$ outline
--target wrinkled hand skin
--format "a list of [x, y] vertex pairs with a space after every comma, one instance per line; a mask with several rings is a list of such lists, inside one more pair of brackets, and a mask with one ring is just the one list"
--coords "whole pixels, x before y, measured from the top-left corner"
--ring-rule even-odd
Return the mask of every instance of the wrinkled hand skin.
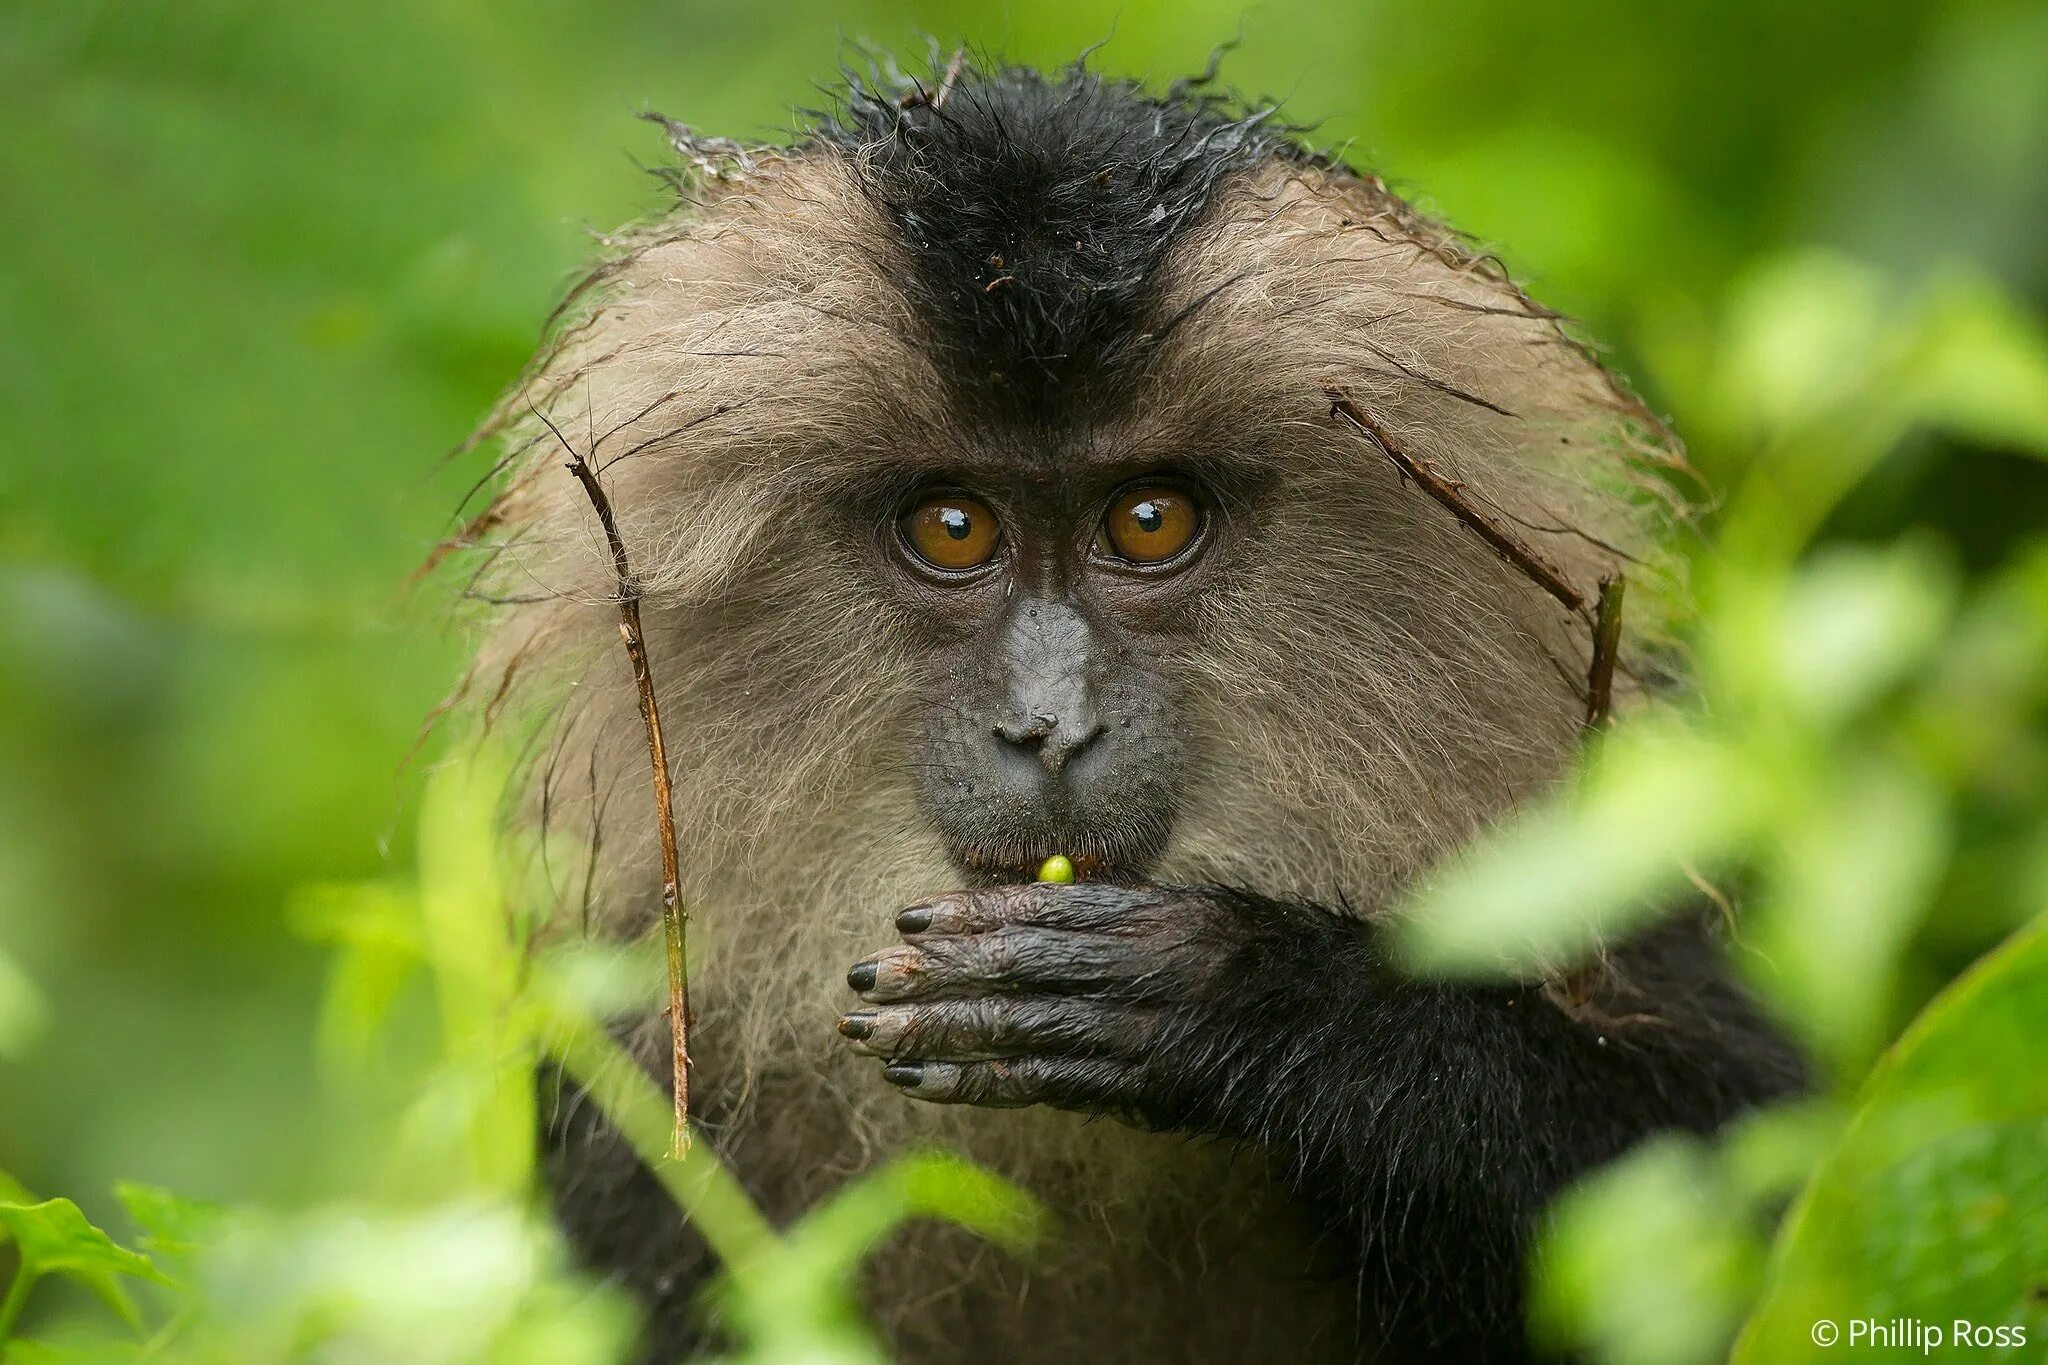
[[904, 941], [854, 965], [847, 978], [866, 1005], [840, 1019], [839, 1029], [863, 1051], [885, 1059], [884, 1078], [918, 1100], [1002, 1107], [1042, 1104], [1083, 1112], [1113, 1114], [1149, 1128], [1177, 1127], [1187, 1122], [1187, 1089], [1170, 1063], [1191, 1050], [1180, 1045], [1203, 1028], [1201, 1002], [1223, 989], [1251, 935], [1244, 910], [1219, 893], [1176, 887], [1037, 883], [956, 892], [904, 910], [896, 921]]

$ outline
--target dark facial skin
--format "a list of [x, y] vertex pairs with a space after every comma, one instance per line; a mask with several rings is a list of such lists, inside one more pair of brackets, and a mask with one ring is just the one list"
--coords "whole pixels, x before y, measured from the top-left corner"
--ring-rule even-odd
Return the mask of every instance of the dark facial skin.
[[882, 537], [882, 568], [930, 632], [917, 767], [922, 803], [964, 870], [978, 880], [1021, 881], [1053, 853], [1068, 855], [1097, 878], [1133, 879], [1158, 856], [1171, 830], [1185, 763], [1171, 663], [1194, 619], [1193, 608], [1222, 535], [1212, 498], [1192, 477], [1174, 470], [1148, 470], [1065, 483], [1019, 479], [948, 480], [913, 492]]
[[[1483, 986], [1409, 979], [1391, 968], [1374, 925], [1348, 908], [1277, 901], [1253, 889], [1149, 884], [1145, 874], [1169, 836], [1186, 765], [1172, 687], [1174, 653], [1196, 627], [1198, 594], [1229, 541], [1197, 481], [1150, 471], [1086, 489], [962, 482], [915, 493], [886, 535], [885, 566], [931, 622], [922, 799], [973, 885], [900, 912], [897, 943], [853, 965], [847, 979], [863, 1003], [839, 1020], [839, 1032], [882, 1062], [882, 1079], [918, 1101], [1009, 1107], [1038, 1104], [1117, 1117], [1144, 1128], [1239, 1142], [1264, 1153], [1357, 1264], [1363, 1352], [1386, 1346], [1402, 1358], [1530, 1360], [1521, 1301], [1524, 1242], [1545, 1202], [1573, 1178], [1660, 1127], [1710, 1130], [1741, 1109], [1801, 1085], [1799, 1061], [1727, 977], [1702, 919], [1675, 919], [1609, 954], [1626, 992], [1573, 1017], [1533, 985]], [[1189, 499], [1197, 516], [1184, 548], [1152, 565], [1116, 553], [1146, 540], [1188, 529], [1152, 494]], [[1082, 879], [1072, 886], [1031, 882], [1040, 858], [1073, 855]]]
[[[1173, 653], [1197, 619], [1193, 607], [1223, 538], [1212, 494], [1190, 473], [1154, 468], [1068, 484], [1022, 479], [944, 480], [911, 493], [885, 539], [884, 565], [932, 622], [931, 672], [923, 703], [922, 802], [977, 888], [903, 911], [897, 922], [907, 941], [853, 968], [849, 980], [878, 1006], [846, 1017], [840, 1029], [866, 1051], [892, 1060], [885, 1077], [919, 1099], [1009, 1106], [1049, 1101], [1077, 1108], [1116, 1107], [1147, 1089], [1129, 1068], [1165, 1026], [1166, 1012], [1212, 975], [1224, 938], [1178, 910], [1181, 894], [1136, 884], [1170, 833], [1185, 765], [1171, 682]], [[1051, 854], [1069, 855], [1088, 880], [1072, 889], [1030, 885], [1035, 869]]]

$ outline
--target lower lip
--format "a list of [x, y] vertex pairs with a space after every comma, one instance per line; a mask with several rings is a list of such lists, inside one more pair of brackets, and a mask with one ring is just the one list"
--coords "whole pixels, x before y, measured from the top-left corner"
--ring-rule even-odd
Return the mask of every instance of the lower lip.
[[[1045, 859], [1041, 857], [1027, 862], [999, 861], [978, 856], [969, 849], [956, 849], [956, 858], [971, 870], [1007, 882], [1029, 882], [1038, 880], [1037, 873]], [[1101, 855], [1093, 854], [1068, 855], [1073, 865], [1076, 882], [1103, 879], [1109, 864]]]

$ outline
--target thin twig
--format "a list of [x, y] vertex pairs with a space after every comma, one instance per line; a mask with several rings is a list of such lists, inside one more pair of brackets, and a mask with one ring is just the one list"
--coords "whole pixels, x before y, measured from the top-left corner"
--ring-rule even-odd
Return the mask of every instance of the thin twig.
[[942, 79], [941, 84], [931, 100], [931, 106], [934, 111], [942, 110], [950, 96], [964, 68], [967, 57], [967, 49], [963, 46], [955, 50]]
[[1331, 402], [1331, 415], [1344, 417], [1363, 433], [1391, 462], [1506, 560], [1568, 609], [1583, 617], [1586, 609], [1585, 600], [1560, 571], [1509, 530], [1462, 495], [1463, 483], [1444, 477], [1427, 461], [1417, 459], [1403, 450], [1386, 429], [1349, 398], [1341, 388], [1327, 383], [1322, 389]]
[[1620, 640], [1622, 607], [1626, 586], [1626, 576], [1617, 574], [1600, 581], [1593, 633], [1593, 648], [1588, 677], [1585, 727], [1589, 731], [1605, 728], [1612, 718], [1612, 687]]
[[928, 107], [935, 111], [942, 111], [966, 65], [968, 52], [964, 46], [956, 49], [935, 92], [928, 92], [912, 78], [914, 88], [900, 96], [897, 102], [899, 108], [906, 110], [920, 106]]
[[649, 749], [663, 877], [662, 916], [666, 943], [672, 1047], [673, 1124], [669, 1155], [680, 1159], [689, 1149], [687, 1064], [687, 1034], [690, 1018], [686, 969], [686, 913], [680, 898], [679, 860], [674, 820], [672, 782], [640, 615], [641, 588], [634, 576], [609, 498], [590, 467], [546, 416], [536, 408], [532, 411], [568, 453], [565, 468], [581, 483], [597, 515], [610, 550], [616, 581], [620, 631], [631, 665]]

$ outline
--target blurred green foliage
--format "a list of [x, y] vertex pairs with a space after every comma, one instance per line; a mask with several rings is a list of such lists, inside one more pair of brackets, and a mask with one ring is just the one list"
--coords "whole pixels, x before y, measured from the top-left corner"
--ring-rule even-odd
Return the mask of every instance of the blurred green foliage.
[[[1704, 573], [1702, 723], [1617, 732], [1571, 807], [1544, 813], [1543, 901], [1467, 900], [1515, 923], [1446, 917], [1438, 949], [1559, 951], [1668, 889], [1674, 853], [1756, 887], [1746, 925], [1757, 980], [1824, 1051], [1833, 1097], [1819, 1112], [1765, 1117], [1717, 1147], [1659, 1144], [1560, 1217], [1559, 1272], [1550, 1325], [1627, 1361], [1699, 1359], [1726, 1339], [1766, 1270], [1759, 1222], [1832, 1149], [1779, 1255], [1763, 1322], [1790, 1323], [1820, 1284], [1870, 1283], [1823, 1238], [1890, 1177], [1844, 1122], [1872, 1055], [1960, 970], [2048, 899], [2042, 722], [2045, 610], [2042, 313], [2048, 287], [2048, 7], [2035, 0], [1519, 5], [1494, 0], [1081, 3], [996, 14], [954, 0], [795, 0], [773, 8], [612, 0], [268, 5], [243, 0], [19, 0], [0, 8], [0, 933], [0, 1167], [153, 1239], [152, 1216], [102, 1194], [129, 1177], [265, 1213], [218, 1241], [218, 1277], [190, 1295], [288, 1355], [314, 1322], [394, 1339], [480, 1352], [471, 1322], [586, 1344], [533, 1359], [602, 1359], [622, 1311], [578, 1286], [514, 1191], [532, 1159], [513, 1122], [533, 1098], [491, 1010], [527, 989], [455, 922], [502, 894], [460, 842], [417, 844], [416, 726], [456, 670], [461, 644], [404, 583], [478, 471], [437, 463], [517, 369], [587, 236], [659, 203], [632, 160], [661, 154], [631, 113], [650, 105], [717, 132], [772, 135], [856, 37], [916, 51], [925, 32], [1052, 64], [1107, 36], [1098, 66], [1168, 78], [1244, 28], [1226, 73], [1504, 253], [1542, 299], [1582, 316], [1732, 498]], [[396, 1292], [387, 1271], [474, 1246], [482, 1313], [449, 1316]], [[866, 1229], [956, 1199], [971, 1177], [890, 1177], [832, 1215]], [[1924, 1026], [1986, 1048], [1978, 1079], [2012, 1056], [1971, 979]], [[415, 1038], [409, 1098], [376, 1073], [394, 1037]], [[838, 1276], [857, 1237], [830, 1245], [791, 1286]], [[1951, 1144], [1955, 1181], [2007, 1139]], [[1868, 1115], [1908, 1066], [1905, 1053], [1869, 1083]], [[319, 1261], [324, 1275], [291, 1283], [261, 1267]], [[1754, 1359], [1797, 1348], [1777, 1331], [1747, 1340]], [[2040, 1108], [2016, 1086], [2006, 1124]], [[763, 1302], [762, 1322], [818, 1323]], [[1680, 1242], [1687, 1257], [1616, 1253]], [[65, 1315], [58, 1284], [35, 1310]]]
[[[853, 1296], [859, 1262], [907, 1217], [945, 1217], [1022, 1251], [1040, 1235], [1039, 1212], [1026, 1195], [944, 1153], [910, 1154], [865, 1175], [778, 1234], [704, 1142], [668, 1159], [670, 1105], [598, 1022], [609, 1009], [654, 1009], [653, 974], [628, 951], [581, 944], [538, 952], [522, 931], [520, 907], [539, 898], [502, 885], [498, 825], [506, 763], [489, 748], [437, 774], [425, 795], [417, 886], [387, 880], [315, 888], [302, 899], [300, 925], [337, 944], [323, 1018], [329, 1095], [370, 1120], [329, 1130], [321, 1144], [368, 1147], [377, 1168], [295, 1216], [191, 1204], [161, 1189], [122, 1182], [116, 1191], [143, 1249], [123, 1248], [65, 1197], [37, 1202], [7, 1176], [0, 1185], [0, 1243], [12, 1239], [18, 1263], [0, 1299], [0, 1359], [11, 1365], [111, 1365], [143, 1354], [166, 1365], [233, 1365], [306, 1359], [509, 1365], [626, 1360], [637, 1323], [624, 1295], [575, 1273], [537, 1198], [536, 1107], [544, 1062], [573, 1078], [611, 1113], [723, 1264], [710, 1294], [742, 1353], [735, 1360], [877, 1365], [888, 1358]], [[114, 1312], [57, 1314], [33, 1340], [9, 1340], [31, 1293], [59, 1277], [92, 1291]], [[439, 1029], [410, 1028], [398, 1001], [415, 984], [431, 998]], [[144, 1309], [122, 1287], [123, 1276], [157, 1288]]]
[[[1693, 394], [1704, 433], [1753, 449], [1694, 575], [1702, 609], [1689, 634], [1698, 693], [1597, 737], [1572, 789], [1522, 814], [1426, 882], [1401, 927], [1411, 960], [1432, 970], [1488, 976], [1569, 964], [1704, 885], [1741, 888], [1735, 960], [1816, 1061], [1823, 1098], [1750, 1118], [1712, 1144], [1674, 1137], [1646, 1143], [1563, 1200], [1536, 1265], [1538, 1323], [1553, 1337], [1618, 1365], [1683, 1365], [1720, 1358], [1761, 1288], [1765, 1303], [1743, 1339], [1745, 1361], [1805, 1359], [1815, 1322], [1862, 1318], [2015, 1328], [2038, 1348], [2048, 1340], [2048, 1095], [2042, 1083], [2048, 998], [2048, 525], [2028, 524], [2005, 562], [1966, 581], [1952, 546], [1919, 529], [1882, 544], [1819, 542], [1831, 516], [1897, 446], [1924, 432], [1990, 440], [2048, 462], [2048, 334], [1982, 282], [1942, 276], [1883, 310], [1875, 274], [1836, 256], [1807, 253], [1776, 262], [1734, 295]], [[1873, 1075], [1871, 1061], [1920, 1005], [1948, 955], [2030, 921], [2033, 927], [1933, 1003]], [[1764, 1245], [1778, 1205], [1806, 1186], [1766, 1275]]]

